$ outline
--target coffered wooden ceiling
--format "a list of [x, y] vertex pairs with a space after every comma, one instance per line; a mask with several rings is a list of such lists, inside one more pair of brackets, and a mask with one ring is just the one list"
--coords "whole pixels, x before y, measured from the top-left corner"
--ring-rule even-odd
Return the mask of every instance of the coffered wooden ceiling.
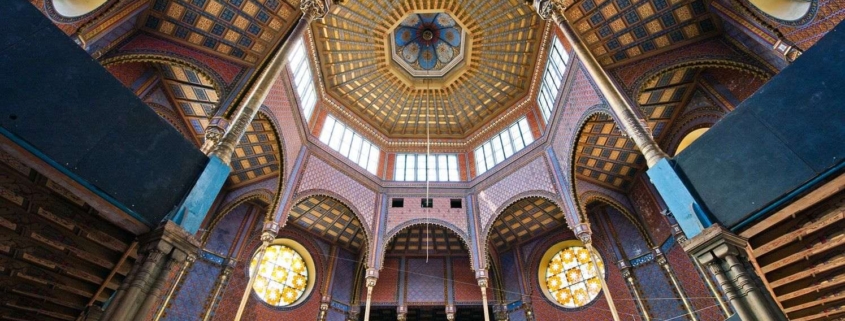
[[199, 49], [229, 57], [248, 64], [255, 64], [265, 57], [271, 49], [299, 18], [299, 0], [152, 0], [148, 14], [142, 28]]
[[554, 203], [544, 198], [536, 197], [522, 199], [511, 205], [493, 222], [488, 242], [499, 251], [504, 251], [520, 243], [528, 240], [565, 225], [565, 219], [562, 210]]
[[242, 185], [258, 180], [274, 176], [279, 174], [281, 163], [281, 157], [279, 145], [279, 140], [271, 122], [264, 114], [259, 114], [250, 124], [246, 132], [237, 146], [231, 163], [232, 171], [229, 178], [235, 186]]
[[337, 244], [356, 252], [360, 250], [367, 244], [365, 232], [360, 221], [348, 207], [336, 199], [325, 196], [318, 195], [304, 199], [291, 209], [288, 219], [289, 223], [304, 229], [327, 240], [332, 244]]
[[566, 18], [591, 49], [601, 65], [619, 65], [640, 57], [673, 48], [721, 33], [715, 16], [708, 11], [709, 0], [652, 0], [646, 1], [624, 0], [564, 0]]
[[647, 125], [652, 131], [652, 136], [659, 141], [669, 129], [669, 125], [675, 117], [683, 108], [694, 90], [701, 68], [682, 68], [667, 72], [647, 82], [643, 88], [637, 99], [637, 104], [646, 120]]
[[164, 64], [154, 64], [159, 71], [164, 89], [170, 96], [178, 112], [184, 119], [188, 127], [199, 142], [204, 141], [204, 132], [211, 118], [215, 113], [218, 107], [219, 98], [212, 82], [194, 71], [189, 69], [177, 66]]
[[[412, 137], [424, 137], [426, 133], [426, 108], [430, 108], [431, 136], [437, 138], [462, 138], [508, 108], [527, 93], [536, 62], [545, 22], [522, 0], [460, 1], [429, 1], [419, 0], [399, 2], [382, 0], [376, 1], [350, 0], [339, 5], [323, 20], [311, 25], [320, 59], [321, 74], [326, 90], [333, 98], [386, 135], [393, 138]], [[423, 83], [404, 80], [401, 75], [390, 71], [395, 67], [388, 54], [391, 29], [410, 13], [421, 12], [447, 12], [465, 27], [468, 37], [469, 60], [459, 74], [441, 84], [436, 82], [429, 91]]]
[[633, 141], [624, 136], [611, 117], [605, 114], [595, 114], [589, 118], [579, 135], [575, 148], [574, 167], [576, 178], [586, 180], [615, 190], [626, 191], [631, 187], [632, 183], [638, 172], [642, 170], [646, 164], [644, 158], [635, 145]]
[[465, 245], [457, 234], [450, 230], [441, 226], [430, 224], [421, 224], [408, 227], [397, 233], [390, 241], [386, 249], [386, 255], [425, 256], [427, 247], [430, 255], [447, 256], [468, 256], [468, 251]]

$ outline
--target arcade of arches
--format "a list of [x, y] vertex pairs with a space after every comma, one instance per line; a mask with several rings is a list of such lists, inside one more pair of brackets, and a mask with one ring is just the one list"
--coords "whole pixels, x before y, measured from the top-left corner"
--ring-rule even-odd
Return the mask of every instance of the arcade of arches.
[[845, 81], [844, 36], [836, 26], [845, 16], [844, 0], [401, 0], [3, 0], [0, 9], [0, 87], [5, 97], [0, 117], [0, 320], [306, 320], [337, 321], [430, 320], [823, 321], [845, 320], [845, 157], [841, 87]]

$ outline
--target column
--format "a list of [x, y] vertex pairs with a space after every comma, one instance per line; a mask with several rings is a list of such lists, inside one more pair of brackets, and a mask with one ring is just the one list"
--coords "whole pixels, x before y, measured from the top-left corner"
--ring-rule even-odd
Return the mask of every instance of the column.
[[366, 271], [366, 281], [367, 293], [365, 307], [364, 321], [369, 321], [370, 310], [371, 308], [371, 303], [372, 291], [378, 279], [379, 274], [377, 268], [368, 268]]
[[446, 317], [448, 321], [454, 321], [455, 319], [456, 310], [456, 306], [451, 304], [445, 306]]
[[539, 14], [544, 20], [553, 19], [573, 47], [577, 56], [591, 77], [596, 83], [607, 102], [620, 121], [619, 126], [635, 143], [644, 155], [650, 168], [662, 159], [668, 157], [659, 147], [647, 129], [637, 117], [632, 107], [616, 87], [590, 51], [567, 22], [563, 14], [564, 6], [555, 0], [534, 0], [534, 4]]
[[[701, 276], [710, 293], [717, 301], [725, 317], [730, 316], [732, 312], [713, 282], [708, 273], [702, 266], [696, 258], [689, 256], [690, 259]], [[673, 234], [678, 244], [683, 244], [687, 242], [687, 238], [684, 236], [683, 232], [677, 224], [673, 224], [672, 227]]]
[[[143, 235], [139, 241], [140, 247], [139, 252], [143, 254], [142, 259], [135, 264], [131, 278], [127, 278], [119, 289], [114, 301], [109, 306], [102, 320], [140, 320], [157, 319], [161, 317], [162, 313], [174, 291], [172, 287], [177, 285], [189, 264], [193, 261], [199, 248], [199, 240], [171, 221], [165, 221], [161, 226], [147, 234]], [[171, 279], [170, 273], [175, 267], [180, 267], [180, 274], [175, 278]], [[166, 285], [170, 286], [166, 296], [162, 297], [162, 292]]]
[[329, 295], [325, 295], [321, 297], [320, 311], [318, 317], [318, 321], [326, 321], [328, 311], [331, 304], [331, 296]]
[[476, 278], [481, 291], [482, 297], [482, 305], [484, 317], [484, 321], [490, 321], [488, 306], [487, 292], [488, 284], [488, 275], [486, 269], [480, 269], [476, 271]]
[[767, 294], [757, 288], [753, 279], [755, 274], [747, 268], [744, 258], [747, 241], [717, 224], [707, 228], [700, 234], [688, 240], [682, 244], [683, 248], [702, 265], [707, 267], [719, 284], [726, 297], [729, 304], [742, 320], [769, 321], [775, 321], [786, 320], [781, 310]]
[[[263, 229], [262, 235], [260, 236], [261, 244], [257, 250], [256, 255], [256, 266], [255, 270], [250, 272], [248, 283], [244, 290], [234, 321], [240, 321], [247, 303], [254, 285], [259, 268], [259, 266], [263, 260], [266, 248], [275, 240], [280, 227], [278, 223], [272, 222], [265, 222]], [[244, 262], [248, 267], [251, 263], [251, 261]]]
[[207, 307], [206, 311], [203, 316], [203, 321], [207, 321], [211, 320], [212, 314], [223, 290], [229, 282], [232, 271], [233, 271], [235, 262], [230, 259], [226, 261], [224, 269], [222, 270], [215, 287], [213, 294]]
[[644, 321], [649, 321], [651, 320], [646, 307], [642, 301], [639, 288], [637, 283], [632, 272], [632, 268], [629, 264], [627, 260], [621, 260], [616, 263], [621, 272], [623, 277], [627, 282], [631, 288], [634, 294], [637, 305], [642, 314]]
[[678, 280], [669, 264], [665, 256], [662, 252], [659, 246], [652, 250], [656, 261], [664, 270], [669, 277], [672, 284], [676, 291], [679, 295], [681, 299], [688, 316], [690, 320], [695, 321], [699, 321], [695, 311]]
[[[575, 234], [584, 244], [591, 255], [594, 262], [598, 262], [597, 252], [592, 245], [591, 231], [589, 223], [579, 223], [573, 230]], [[621, 321], [611, 295], [604, 276], [604, 271], [600, 270], [597, 264], [593, 264], [594, 270], [600, 281], [603, 293], [607, 302], [614, 321]]]
[[588, 48], [568, 23], [563, 13], [565, 7], [560, 0], [533, 0], [533, 7], [544, 20], [552, 19], [572, 45], [580, 62], [594, 81], [618, 120], [620, 128], [632, 139], [644, 156], [649, 168], [648, 173], [650, 178], [670, 209], [675, 212], [679, 222], [687, 236], [691, 237], [699, 233], [706, 227], [712, 224], [702, 210], [697, 201], [673, 167], [668, 156], [661, 149], [648, 130], [636, 115], [632, 106], [616, 87]]
[[407, 319], [407, 307], [403, 305], [401, 305], [397, 307], [397, 321], [406, 321]]
[[[194, 186], [178, 209], [169, 215], [168, 219], [172, 220], [192, 233], [196, 232], [227, 178], [230, 171], [229, 165], [236, 146], [254, 118], [273, 85], [283, 71], [293, 47], [293, 40], [301, 37], [307, 29], [311, 21], [325, 16], [329, 7], [329, 2], [325, 0], [303, 0], [300, 5], [303, 14], [280, 48], [274, 51], [241, 101], [233, 114], [229, 128], [215, 146], [203, 146], [204, 151], [209, 150], [210, 161]], [[213, 134], [208, 140], [217, 139]]]

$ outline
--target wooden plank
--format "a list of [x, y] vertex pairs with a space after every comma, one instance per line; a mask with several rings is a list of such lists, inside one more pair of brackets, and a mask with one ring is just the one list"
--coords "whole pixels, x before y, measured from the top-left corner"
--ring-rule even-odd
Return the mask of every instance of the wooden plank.
[[760, 222], [740, 233], [740, 237], [751, 238], [767, 230], [776, 224], [791, 218], [794, 218], [797, 213], [801, 212], [831, 196], [845, 189], [845, 173], [836, 178], [797, 200]]

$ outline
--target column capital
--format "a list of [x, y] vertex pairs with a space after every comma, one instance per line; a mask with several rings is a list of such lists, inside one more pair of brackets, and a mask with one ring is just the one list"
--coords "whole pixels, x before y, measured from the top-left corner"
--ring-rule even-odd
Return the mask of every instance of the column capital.
[[302, 10], [304, 18], [310, 21], [321, 19], [326, 16], [330, 5], [328, 1], [324, 0], [303, 0], [300, 4], [300, 9]]
[[592, 234], [589, 222], [582, 222], [573, 227], [572, 230], [578, 239], [582, 241], [585, 245], [589, 245], [593, 242], [591, 236]]
[[688, 240], [682, 244], [684, 250], [705, 265], [709, 262], [715, 259], [721, 259], [728, 255], [733, 255], [744, 254], [747, 240], [731, 232], [719, 224], [715, 224], [706, 228], [699, 234]]

